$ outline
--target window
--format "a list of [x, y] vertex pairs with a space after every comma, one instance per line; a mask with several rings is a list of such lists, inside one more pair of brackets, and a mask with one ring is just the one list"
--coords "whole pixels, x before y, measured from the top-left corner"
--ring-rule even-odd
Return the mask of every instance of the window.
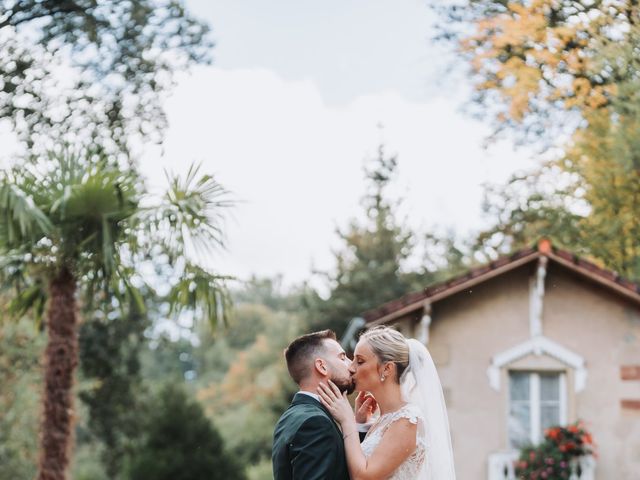
[[509, 414], [508, 423], [509, 443], [512, 448], [519, 448], [527, 444], [538, 443], [542, 438], [544, 430], [552, 426], [566, 424], [566, 382], [564, 373], [547, 372], [509, 371]]

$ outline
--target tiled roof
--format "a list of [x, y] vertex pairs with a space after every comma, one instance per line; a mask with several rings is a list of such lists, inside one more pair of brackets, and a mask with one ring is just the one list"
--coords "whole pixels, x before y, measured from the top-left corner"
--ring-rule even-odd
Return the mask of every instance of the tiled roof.
[[611, 288], [640, 303], [640, 285], [620, 277], [616, 272], [602, 268], [593, 263], [583, 259], [569, 251], [553, 247], [548, 240], [544, 239], [538, 243], [537, 248], [533, 247], [522, 249], [510, 255], [503, 256], [487, 264], [470, 269], [465, 273], [443, 282], [429, 286], [421, 291], [410, 293], [382, 305], [363, 314], [364, 319], [368, 322], [382, 322], [387, 317], [407, 313], [420, 308], [424, 302], [434, 302], [506, 272], [544, 256], [553, 261], [584, 275], [605, 286]]

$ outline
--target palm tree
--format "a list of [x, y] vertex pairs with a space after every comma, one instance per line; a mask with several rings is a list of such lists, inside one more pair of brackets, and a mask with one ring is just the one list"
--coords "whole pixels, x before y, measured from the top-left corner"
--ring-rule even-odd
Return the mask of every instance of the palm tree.
[[197, 167], [192, 166], [184, 179], [168, 174], [169, 186], [167, 193], [154, 201], [134, 167], [99, 152], [60, 149], [43, 158], [27, 158], [20, 164], [0, 171], [0, 286], [16, 289], [9, 306], [10, 314], [21, 315], [31, 311], [39, 322], [44, 315], [48, 341], [45, 353], [43, 410], [38, 480], [64, 480], [72, 446], [74, 372], [78, 363], [78, 310], [97, 307], [95, 299], [125, 308], [133, 302], [137, 308], [144, 308], [140, 287], [153, 287], [141, 272], [141, 265], [160, 264], [170, 269], [168, 288], [163, 285], [167, 301], [176, 315], [189, 308], [215, 325], [226, 319], [228, 300], [223, 277], [215, 275], [193, 263], [191, 249], [206, 251], [222, 245], [221, 215], [229, 204], [225, 190], [209, 175], [199, 175]]

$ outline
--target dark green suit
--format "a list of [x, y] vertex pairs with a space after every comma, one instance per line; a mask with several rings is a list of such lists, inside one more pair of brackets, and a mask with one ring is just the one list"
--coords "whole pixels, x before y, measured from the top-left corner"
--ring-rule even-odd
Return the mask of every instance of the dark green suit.
[[341, 431], [326, 409], [312, 397], [301, 393], [297, 393], [288, 409], [282, 415], [275, 428], [272, 455], [273, 474], [275, 480], [349, 480], [348, 472], [342, 435]]

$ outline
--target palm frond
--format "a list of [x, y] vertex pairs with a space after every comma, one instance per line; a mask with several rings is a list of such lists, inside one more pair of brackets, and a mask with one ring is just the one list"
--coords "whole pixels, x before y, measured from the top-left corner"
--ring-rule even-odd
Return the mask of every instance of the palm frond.
[[11, 305], [14, 312], [23, 312], [28, 308], [34, 309], [38, 316], [42, 314], [46, 298], [38, 288], [36, 279], [46, 282], [49, 274], [61, 265], [72, 269], [88, 308], [96, 308], [98, 303], [107, 302], [114, 306], [116, 302], [123, 308], [132, 304], [139, 312], [145, 309], [143, 294], [152, 290], [144, 279], [139, 282], [142, 261], [158, 262], [158, 255], [167, 255], [168, 278], [175, 279], [167, 299], [173, 313], [191, 310], [204, 317], [214, 326], [226, 323], [230, 309], [230, 299], [226, 286], [227, 277], [213, 274], [189, 262], [191, 247], [207, 252], [224, 244], [222, 222], [227, 207], [232, 205], [227, 192], [212, 176], [201, 174], [199, 165], [192, 165], [184, 177], [168, 174], [169, 189], [157, 207], [140, 207], [145, 189], [136, 170], [98, 153], [83, 152], [61, 149], [45, 157], [25, 159], [23, 164], [0, 173], [0, 287], [14, 286], [17, 290]]
[[102, 215], [101, 221], [102, 251], [102, 261], [106, 276], [111, 276], [111, 274], [115, 268], [115, 256], [113, 240], [111, 229], [112, 227], [106, 215]]
[[19, 318], [31, 312], [38, 328], [40, 328], [46, 304], [48, 297], [46, 289], [42, 284], [38, 282], [17, 291], [13, 297], [8, 303], [7, 308], [8, 314], [15, 318]]
[[0, 285], [4, 291], [11, 290], [10, 299], [7, 303], [7, 312], [11, 317], [18, 318], [32, 310], [34, 319], [39, 327], [43, 315], [47, 297], [47, 290], [39, 277], [31, 275], [33, 270], [37, 270], [37, 266], [32, 264], [32, 254], [23, 250], [12, 250], [0, 255]]
[[115, 273], [117, 245], [127, 240], [130, 219], [136, 211], [139, 197], [138, 188], [139, 178], [135, 170], [122, 168], [113, 161], [99, 155], [83, 159], [79, 155], [59, 154], [49, 158], [49, 162], [54, 162], [59, 166], [52, 175], [56, 185], [54, 199], [51, 205], [51, 217], [56, 223], [61, 225], [63, 236], [60, 241], [64, 246], [64, 256], [89, 261], [84, 269], [103, 270], [108, 277]]
[[187, 264], [178, 282], [174, 284], [167, 296], [171, 314], [178, 314], [186, 310], [191, 310], [203, 316], [214, 330], [218, 327], [227, 324], [231, 305], [231, 298], [226, 285], [227, 281], [233, 278], [212, 274], [197, 265]]
[[53, 229], [53, 225], [49, 218], [36, 204], [31, 196], [17, 184], [10, 174], [5, 173], [0, 180], [0, 233], [1, 243], [5, 246], [11, 248], [30, 242], [34, 243], [43, 236], [49, 234]]
[[[131, 280], [134, 275], [134, 267], [125, 267], [122, 262], [118, 262], [117, 269], [117, 277], [119, 284], [114, 290], [118, 293], [118, 300], [122, 306], [127, 305], [133, 307], [136, 311], [141, 313], [146, 312], [146, 308], [144, 296], [140, 289], [133, 284]], [[144, 285], [147, 291], [153, 291], [149, 285], [145, 284]]]
[[165, 219], [177, 242], [191, 244], [198, 250], [204, 252], [210, 252], [217, 248], [224, 247], [224, 238], [222, 224], [227, 208], [233, 205], [233, 201], [229, 198], [229, 193], [213, 176], [206, 174], [199, 176], [200, 164], [192, 164], [184, 178], [165, 171], [169, 184], [169, 188], [165, 196], [165, 203], [162, 214]]

